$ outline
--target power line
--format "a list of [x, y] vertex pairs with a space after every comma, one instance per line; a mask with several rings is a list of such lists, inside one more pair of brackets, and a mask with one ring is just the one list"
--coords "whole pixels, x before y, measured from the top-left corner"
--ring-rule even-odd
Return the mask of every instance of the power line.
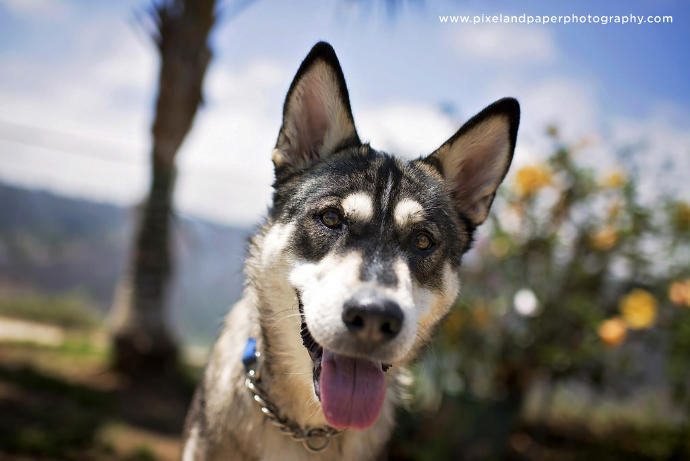
[[[106, 161], [142, 165], [146, 159], [136, 160], [126, 156], [109, 153], [103, 150], [104, 145], [110, 144], [110, 148], [121, 149], [114, 146], [112, 141], [100, 139], [98, 147], [84, 143], [84, 138], [77, 135], [56, 130], [21, 124], [0, 120], [0, 140], [29, 147], [61, 152], [66, 154], [97, 158]], [[48, 141], [43, 141], [47, 138], [53, 138]]]
[[[62, 131], [0, 120], [0, 141], [21, 145], [32, 148], [39, 149], [44, 153], [53, 153], [57, 152], [121, 164], [140, 167], [148, 167], [149, 157], [143, 157], [138, 159], [115, 153], [117, 151], [121, 151], [122, 147], [116, 146], [109, 140], [97, 141], [110, 146], [103, 150], [103, 145], [96, 146], [95, 142], [89, 145], [90, 141], [85, 141], [85, 137]], [[191, 165], [180, 169], [180, 171], [196, 174], [200, 174], [213, 181], [241, 183], [248, 183], [247, 176], [240, 171], [209, 166]]]

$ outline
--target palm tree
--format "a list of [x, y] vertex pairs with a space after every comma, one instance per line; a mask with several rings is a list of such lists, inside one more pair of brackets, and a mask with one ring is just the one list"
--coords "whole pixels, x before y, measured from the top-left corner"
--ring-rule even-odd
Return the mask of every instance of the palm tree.
[[154, 26], [153, 37], [160, 56], [160, 69], [154, 122], [152, 128], [153, 140], [151, 154], [151, 183], [148, 195], [141, 207], [132, 247], [128, 272], [119, 284], [112, 309], [113, 317], [114, 367], [129, 375], [166, 373], [174, 369], [178, 356], [177, 344], [167, 325], [165, 310], [168, 284], [173, 268], [170, 244], [170, 228], [172, 212], [172, 200], [176, 174], [175, 156], [192, 125], [196, 112], [202, 100], [202, 86], [205, 74], [212, 55], [208, 42], [209, 35], [217, 17], [215, 0], [159, 0], [152, 5], [150, 12]]

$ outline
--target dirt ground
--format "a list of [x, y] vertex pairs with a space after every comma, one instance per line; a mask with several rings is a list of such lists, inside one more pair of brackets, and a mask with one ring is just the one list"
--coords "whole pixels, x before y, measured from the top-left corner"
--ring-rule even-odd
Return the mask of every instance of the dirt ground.
[[68, 340], [58, 347], [48, 347], [34, 344], [0, 343], [0, 460], [178, 460], [179, 439], [187, 406], [193, 388], [192, 379], [181, 378], [178, 382], [152, 379], [134, 384], [109, 370], [107, 352], [93, 346], [92, 341]]

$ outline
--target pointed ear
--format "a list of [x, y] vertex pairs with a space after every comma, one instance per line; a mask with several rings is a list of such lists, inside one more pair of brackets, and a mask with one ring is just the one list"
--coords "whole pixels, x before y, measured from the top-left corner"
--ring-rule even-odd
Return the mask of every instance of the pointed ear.
[[490, 105], [463, 125], [451, 138], [425, 160], [439, 168], [454, 198], [456, 209], [475, 226], [481, 224], [486, 218], [498, 187], [507, 173], [514, 151], [520, 115], [519, 103], [514, 98], [504, 98]]
[[354, 124], [344, 77], [336, 55], [332, 47], [323, 41], [315, 45], [302, 63], [287, 93], [283, 111], [283, 121], [273, 155], [273, 160], [277, 176], [286, 171], [293, 171], [306, 168], [343, 147], [360, 144]]

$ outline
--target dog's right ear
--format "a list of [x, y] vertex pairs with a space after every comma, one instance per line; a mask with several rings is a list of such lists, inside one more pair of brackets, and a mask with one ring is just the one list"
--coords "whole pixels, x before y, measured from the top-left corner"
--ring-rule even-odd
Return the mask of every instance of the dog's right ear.
[[319, 42], [311, 50], [301, 65], [288, 91], [283, 110], [283, 121], [272, 157], [278, 181], [283, 174], [307, 168], [341, 148], [361, 144], [355, 128], [344, 77], [336, 55], [329, 43]]
[[424, 161], [436, 166], [442, 174], [455, 202], [456, 209], [474, 229], [486, 219], [498, 187], [504, 178], [511, 163], [515, 147], [520, 115], [520, 107], [518, 101], [512, 98], [504, 98], [490, 105], [463, 125], [454, 135]]

